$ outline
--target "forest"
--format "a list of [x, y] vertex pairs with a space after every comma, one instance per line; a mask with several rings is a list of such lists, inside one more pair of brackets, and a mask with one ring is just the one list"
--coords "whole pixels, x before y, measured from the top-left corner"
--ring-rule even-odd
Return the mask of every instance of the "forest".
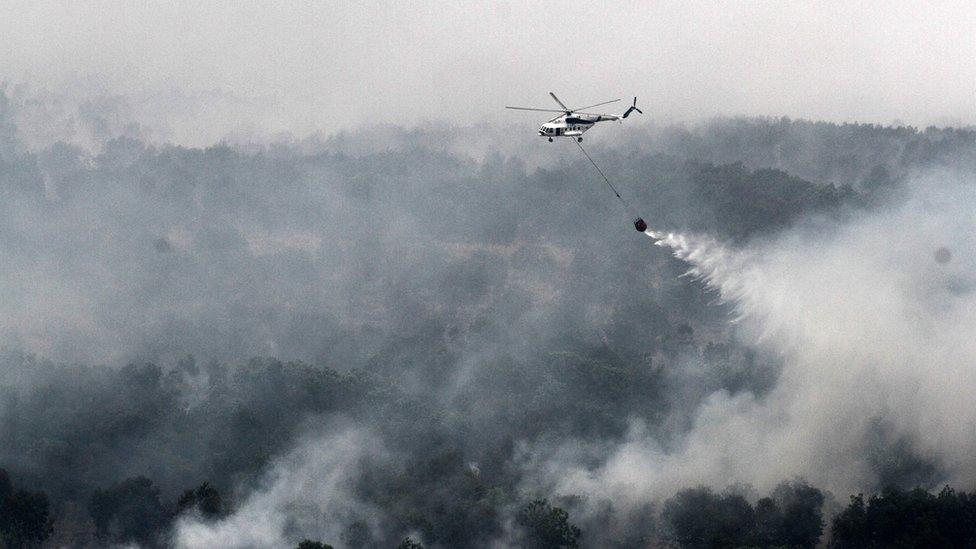
[[[595, 470], [614, 449], [638, 436], [666, 454], [682, 447], [714, 395], [762, 401], [780, 381], [783, 357], [751, 343], [736, 329], [734, 305], [717, 299], [704, 280], [685, 276], [689, 266], [634, 229], [585, 160], [566, 147], [555, 162], [537, 166], [513, 153], [490, 152], [479, 158], [453, 149], [451, 131], [400, 127], [394, 144], [348, 145], [370, 140], [368, 132], [250, 146], [223, 143], [200, 149], [153, 143], [134, 130], [105, 131], [95, 151], [62, 140], [33, 150], [24, 143], [20, 105], [0, 94], [0, 411], [0, 536], [5, 547], [174, 547], [237, 546], [458, 548], [471, 547], [956, 547], [976, 544], [976, 495], [971, 484], [946, 486], [941, 461], [896, 432], [883, 416], [861, 418], [874, 426], [860, 443], [867, 457], [862, 483], [841, 494], [795, 474], [763, 486], [687, 484], [636, 500], [607, 491], [566, 492], [568, 470]], [[729, 118], [693, 125], [643, 128], [592, 152], [654, 228], [708, 234], [734, 248], [781, 234], [800, 224], [843, 225], [899, 202], [919, 171], [976, 169], [976, 132], [968, 129], [892, 127], [782, 119]], [[760, 465], [779, 456], [755, 455]]]

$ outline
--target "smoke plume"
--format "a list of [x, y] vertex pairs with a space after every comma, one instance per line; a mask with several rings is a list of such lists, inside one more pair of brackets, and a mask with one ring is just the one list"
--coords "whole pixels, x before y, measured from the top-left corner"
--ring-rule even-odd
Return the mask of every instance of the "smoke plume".
[[[753, 346], [781, 357], [783, 366], [774, 388], [765, 396], [716, 390], [697, 411], [693, 427], [674, 447], [665, 447], [636, 422], [626, 440], [598, 468], [579, 466], [579, 450], [565, 444], [548, 458], [549, 484], [557, 493], [589, 494], [593, 499], [618, 498], [634, 503], [666, 497], [680, 487], [700, 483], [720, 488], [739, 482], [767, 491], [778, 481], [796, 474], [839, 495], [891, 483], [936, 487], [943, 483], [970, 486], [975, 472], [970, 456], [976, 448], [976, 437], [969, 428], [976, 420], [970, 397], [976, 389], [976, 309], [973, 210], [976, 200], [970, 176], [946, 171], [916, 176], [906, 201], [840, 225], [813, 218], [777, 236], [736, 245], [689, 233], [648, 231], [647, 235], [690, 265], [688, 275], [703, 281], [731, 308], [738, 335]], [[572, 474], [564, 473], [575, 462]]]

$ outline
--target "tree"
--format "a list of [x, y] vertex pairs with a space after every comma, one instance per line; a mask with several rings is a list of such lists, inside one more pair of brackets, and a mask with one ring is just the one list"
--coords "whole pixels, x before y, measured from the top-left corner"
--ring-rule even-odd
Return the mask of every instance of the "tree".
[[143, 545], [152, 545], [158, 532], [166, 526], [167, 516], [159, 497], [159, 491], [147, 477], [136, 477], [127, 479], [105, 490], [96, 490], [89, 503], [89, 511], [95, 525], [97, 537], [120, 543], [136, 542]]
[[783, 515], [781, 510], [775, 501], [771, 497], [766, 497], [759, 500], [755, 507], [755, 533], [754, 535], [755, 543], [761, 547], [771, 547], [776, 545], [778, 541], [783, 522]]
[[6, 547], [12, 548], [31, 547], [39, 546], [50, 534], [53, 530], [53, 522], [50, 516], [49, 502], [47, 496], [42, 492], [32, 492], [25, 490], [15, 490], [6, 471], [0, 468], [0, 536]]
[[309, 539], [306, 539], [298, 544], [297, 549], [333, 549], [333, 546], [318, 541], [314, 541]]
[[782, 517], [777, 533], [776, 544], [794, 547], [811, 548], [815, 546], [822, 535], [824, 523], [821, 510], [824, 500], [822, 492], [800, 480], [780, 483], [773, 493], [773, 497], [782, 512]]
[[852, 496], [849, 506], [834, 518], [833, 525], [833, 538], [830, 546], [837, 548], [884, 547], [973, 547], [976, 542], [976, 494], [958, 493], [946, 486], [937, 496], [919, 488], [908, 491], [896, 488], [887, 488], [879, 494], [872, 495], [866, 502], [863, 495]]
[[582, 530], [569, 522], [567, 512], [561, 508], [552, 506], [546, 499], [537, 499], [526, 504], [519, 511], [516, 518], [516, 523], [521, 527], [524, 546], [540, 549], [573, 548], [578, 547], [578, 542]]
[[774, 490], [772, 496], [759, 499], [754, 509], [742, 495], [731, 493], [717, 495], [708, 488], [702, 487], [680, 491], [665, 503], [662, 517], [670, 527], [674, 540], [683, 547], [710, 548], [747, 546], [804, 548], [812, 548], [819, 542], [823, 528], [822, 511], [823, 493], [800, 480], [782, 483]]
[[421, 543], [413, 541], [413, 539], [409, 537], [405, 537], [401, 542], [396, 549], [424, 549], [424, 547]]
[[179, 512], [195, 509], [205, 518], [210, 519], [217, 518], [223, 514], [223, 503], [218, 491], [207, 482], [203, 482], [201, 485], [194, 489], [188, 489], [180, 496], [177, 506]]
[[673, 532], [674, 540], [684, 547], [706, 548], [735, 547], [749, 545], [754, 534], [756, 517], [754, 509], [741, 495], [735, 494], [715, 495], [710, 488], [700, 487], [681, 491], [665, 502], [662, 514], [664, 521], [669, 524]]
[[850, 502], [847, 508], [835, 517], [832, 526], [832, 536], [831, 547], [867, 547], [870, 534], [868, 529], [866, 507], [863, 494], [850, 497]]

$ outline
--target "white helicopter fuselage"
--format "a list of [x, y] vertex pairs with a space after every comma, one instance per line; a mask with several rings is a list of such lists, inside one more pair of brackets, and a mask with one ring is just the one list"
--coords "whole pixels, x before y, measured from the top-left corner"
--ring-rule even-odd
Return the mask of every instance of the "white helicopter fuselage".
[[634, 97], [633, 104], [622, 114], [604, 114], [585, 111], [588, 109], [620, 101], [620, 98], [575, 109], [568, 108], [553, 92], [548, 93], [562, 110], [542, 108], [511, 106], [505, 106], [508, 109], [554, 113], [563, 113], [549, 120], [539, 128], [538, 134], [552, 142], [555, 137], [567, 137], [574, 138], [581, 142], [583, 134], [597, 123], [608, 121], [616, 121], [625, 119], [633, 112], [643, 113], [636, 105], [638, 99]]
[[544, 124], [540, 127], [538, 132], [540, 136], [549, 138], [560, 137], [569, 137], [578, 138], [597, 123], [601, 122], [618, 120], [622, 117], [618, 115], [584, 115], [575, 114], [571, 115], [565, 115]]

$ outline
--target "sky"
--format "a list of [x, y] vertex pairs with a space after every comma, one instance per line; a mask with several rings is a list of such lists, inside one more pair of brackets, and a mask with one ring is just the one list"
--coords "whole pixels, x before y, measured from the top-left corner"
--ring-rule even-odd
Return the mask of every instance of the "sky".
[[380, 123], [408, 124], [439, 119], [462, 124], [540, 122], [528, 114], [501, 109], [507, 104], [552, 108], [547, 92], [554, 91], [568, 103], [581, 105], [638, 95], [640, 105], [654, 120], [685, 121], [720, 115], [760, 115], [883, 123], [898, 121], [915, 125], [976, 124], [976, 4], [969, 2], [636, 2], [571, 4], [559, 2], [145, 2], [13, 2], [0, 5], [0, 81], [42, 90], [124, 94], [147, 109], [180, 108], [188, 103], [258, 131], [325, 132]]

